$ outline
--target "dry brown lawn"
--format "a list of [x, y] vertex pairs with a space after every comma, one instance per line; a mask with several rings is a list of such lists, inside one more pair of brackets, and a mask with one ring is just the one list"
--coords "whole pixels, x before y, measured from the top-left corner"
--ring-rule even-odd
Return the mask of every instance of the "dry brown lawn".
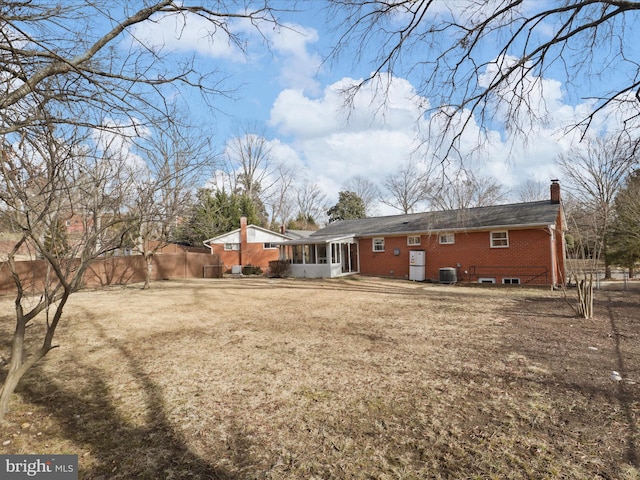
[[[337, 280], [290, 280], [255, 278], [158, 282], [145, 292], [137, 285], [74, 294], [58, 336], [59, 346], [29, 375], [16, 394], [8, 425], [0, 427], [3, 453], [78, 453], [81, 479], [364, 479], [495, 478], [640, 479], [640, 436], [638, 426], [640, 391], [639, 292], [598, 291], [594, 320], [576, 320], [561, 293], [541, 289], [446, 286], [357, 277]], [[7, 347], [12, 325], [12, 298], [1, 298], [0, 307], [2, 349]], [[609, 378], [612, 370], [620, 371], [626, 380], [615, 382]]]

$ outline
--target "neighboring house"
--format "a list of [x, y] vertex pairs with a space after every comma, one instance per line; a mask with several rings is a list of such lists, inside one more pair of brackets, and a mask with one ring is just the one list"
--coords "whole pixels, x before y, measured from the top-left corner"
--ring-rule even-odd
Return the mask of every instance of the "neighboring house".
[[[434, 281], [452, 280], [471, 282], [516, 284], [557, 285], [566, 281], [565, 268], [564, 216], [560, 197], [560, 184], [554, 179], [550, 189], [550, 200], [464, 209], [337, 221], [305, 238], [282, 242], [282, 254], [291, 260], [291, 276], [312, 278], [333, 277], [355, 273], [367, 275]], [[425, 252], [417, 255], [411, 251]]]
[[241, 268], [248, 265], [260, 267], [263, 271], [267, 271], [269, 261], [279, 260], [280, 256], [280, 243], [295, 237], [289, 235], [277, 233], [254, 225], [247, 225], [247, 217], [241, 217], [240, 228], [204, 241], [205, 246], [209, 247], [212, 254], [218, 254], [227, 271], [241, 272]]

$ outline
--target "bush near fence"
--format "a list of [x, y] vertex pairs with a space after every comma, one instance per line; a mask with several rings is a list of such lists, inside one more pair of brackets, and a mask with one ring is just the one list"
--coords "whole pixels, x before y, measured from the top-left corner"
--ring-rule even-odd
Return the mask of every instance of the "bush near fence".
[[[224, 266], [220, 262], [219, 256], [206, 253], [181, 252], [160, 254], [152, 256], [151, 273], [151, 280], [198, 278], [222, 278]], [[84, 275], [84, 286], [93, 288], [114, 285], [137, 283], [144, 282], [147, 265], [142, 255], [98, 258], [92, 261]], [[27, 292], [35, 293], [43, 291], [47, 270], [47, 262], [43, 260], [15, 261], [16, 269]], [[0, 267], [0, 295], [14, 294], [16, 290], [8, 264], [1, 262]]]

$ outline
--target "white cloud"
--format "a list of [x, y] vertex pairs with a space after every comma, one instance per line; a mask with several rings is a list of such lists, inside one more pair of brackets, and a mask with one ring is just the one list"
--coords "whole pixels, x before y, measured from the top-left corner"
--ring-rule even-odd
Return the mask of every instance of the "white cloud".
[[384, 80], [384, 94], [376, 89], [382, 85], [366, 84], [349, 102], [346, 90], [362, 81], [349, 78], [344, 78], [324, 88], [323, 96], [317, 99], [308, 98], [301, 90], [286, 89], [277, 97], [271, 111], [270, 123], [283, 134], [305, 139], [323, 137], [338, 132], [352, 132], [376, 130], [404, 130], [409, 127], [415, 127], [417, 120], [421, 117], [422, 109], [429, 102], [417, 95], [415, 90], [406, 80], [397, 78]]
[[[143, 22], [135, 25], [131, 30], [131, 35], [140, 43], [157, 52], [197, 53], [205, 57], [214, 58], [222, 58], [235, 61], [243, 62], [246, 57], [237, 44], [233, 42], [227, 31], [221, 28], [214, 29], [211, 22], [199, 16], [191, 14], [176, 15], [165, 14], [149, 22]], [[233, 33], [237, 27], [237, 23], [231, 22], [228, 27]]]
[[[344, 90], [358, 81], [345, 78], [326, 87], [320, 98], [311, 98], [299, 90], [283, 90], [273, 104], [270, 121], [280, 134], [290, 138], [290, 144], [304, 164], [309, 178], [323, 179], [323, 187], [332, 202], [336, 201], [338, 191], [348, 178], [358, 175], [363, 176], [380, 185], [383, 179], [409, 158], [430, 161], [435, 157], [438, 141], [447, 145], [443, 135], [444, 124], [436, 121], [426, 128], [426, 120], [420, 116], [429, 100], [416, 95], [415, 89], [405, 79], [393, 78], [386, 84], [386, 96], [380, 96], [374, 85], [363, 88], [354, 99], [351, 109], [345, 108]], [[494, 177], [503, 184], [506, 190], [514, 191], [518, 185], [529, 179], [545, 182], [558, 177], [557, 156], [579, 141], [580, 131], [567, 131], [563, 128], [591, 109], [590, 103], [573, 106], [564, 103], [564, 94], [561, 83], [552, 79], [525, 79], [539, 82], [544, 87], [536, 90], [539, 95], [530, 99], [541, 120], [530, 122], [525, 136], [508, 130], [484, 130], [472, 116], [458, 143], [458, 152], [468, 168]], [[461, 122], [466, 111], [454, 117], [453, 122]], [[394, 212], [381, 208], [383, 214]], [[429, 132], [430, 138], [424, 138], [425, 132]], [[504, 99], [510, 99], [506, 91]]]
[[[381, 76], [379, 83], [364, 84], [348, 109], [344, 91], [361, 80], [345, 77], [321, 89], [316, 75], [322, 63], [312, 49], [320, 41], [317, 30], [290, 23], [276, 29], [265, 23], [259, 35], [248, 21], [230, 23], [230, 28], [247, 42], [249, 68], [260, 62], [264, 70], [255, 69], [250, 75], [271, 73], [256, 82], [273, 82], [275, 69], [276, 82], [285, 87], [273, 102], [269, 122], [281, 138], [272, 141], [274, 157], [299, 166], [300, 174], [321, 184], [331, 203], [336, 201], [338, 191], [349, 177], [361, 175], [378, 184], [408, 158], [431, 160], [438, 142], [447, 143], [443, 136], [443, 126], [435, 122], [428, 130], [423, 113], [429, 106], [429, 99], [419, 96], [411, 83], [403, 78]], [[529, 93], [528, 103], [535, 117], [525, 117], [524, 111], [516, 111], [514, 119], [522, 123], [526, 132], [518, 136], [509, 124], [487, 131], [473, 117], [460, 138], [459, 151], [470, 167], [497, 178], [509, 190], [528, 179], [544, 182], [559, 176], [555, 164], [557, 155], [577, 143], [581, 132], [565, 128], [584, 118], [593, 108], [593, 101], [572, 105], [568, 103], [564, 84], [554, 79], [526, 75], [522, 84]], [[157, 25], [145, 25], [148, 30], [136, 33], [153, 43], [182, 52], [196, 52], [207, 57], [246, 61], [244, 56], [224, 35], [208, 38], [209, 23], [188, 15], [188, 29], [175, 17], [161, 18]], [[606, 109], [609, 116], [599, 115], [593, 125], [600, 131], [613, 131], [621, 125], [622, 104]], [[463, 18], [470, 10], [464, 10], [473, 2], [437, 0], [434, 13]], [[508, 119], [506, 106], [514, 97], [513, 84], [499, 91], [495, 102], [495, 126]], [[494, 63], [479, 77], [484, 88], [499, 67]], [[536, 8], [536, 2], [525, 1], [522, 8]], [[512, 66], [516, 58], [504, 57], [505, 62]]]
[[166, 14], [154, 19], [154, 22], [145, 22], [134, 26], [131, 33], [139, 42], [157, 52], [186, 54], [195, 53], [205, 58], [222, 59], [238, 63], [255, 63], [264, 62], [271, 66], [276, 65], [279, 69], [277, 79], [281, 85], [287, 88], [300, 89], [315, 95], [319, 92], [319, 83], [315, 78], [322, 62], [319, 55], [310, 51], [309, 46], [319, 40], [317, 30], [292, 23], [284, 23], [276, 28], [272, 24], [265, 21], [242, 18], [229, 20], [225, 28], [215, 28], [213, 23], [200, 16], [185, 13], [181, 15]]
[[320, 89], [319, 83], [315, 78], [322, 62], [320, 56], [309, 51], [309, 45], [318, 41], [318, 34], [316, 30], [289, 23], [276, 30], [271, 30], [270, 38], [274, 52], [278, 54], [280, 69], [279, 80], [282, 85], [288, 88], [299, 89], [314, 95], [318, 94]]
[[346, 108], [344, 90], [360, 81], [345, 78], [325, 88], [322, 96], [316, 99], [308, 98], [301, 90], [284, 90], [275, 101], [271, 113], [270, 123], [282, 134], [292, 138], [291, 144], [305, 165], [308, 178], [322, 179], [322, 185], [331, 202], [336, 201], [338, 192], [345, 181], [354, 176], [363, 176], [379, 184], [385, 176], [394, 172], [398, 165], [406, 161], [418, 145], [417, 128], [421, 110], [419, 105], [425, 103], [406, 80], [393, 78], [385, 85], [386, 96], [376, 95], [375, 86], [366, 85], [354, 98], [351, 108]]

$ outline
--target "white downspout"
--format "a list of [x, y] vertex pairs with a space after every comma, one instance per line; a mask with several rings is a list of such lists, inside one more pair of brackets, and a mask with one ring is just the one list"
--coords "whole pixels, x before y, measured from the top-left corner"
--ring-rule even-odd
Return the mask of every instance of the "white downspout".
[[552, 266], [552, 289], [557, 285], [557, 270], [555, 250], [555, 225], [551, 224], [550, 226], [549, 224], [550, 242], [551, 266]]

